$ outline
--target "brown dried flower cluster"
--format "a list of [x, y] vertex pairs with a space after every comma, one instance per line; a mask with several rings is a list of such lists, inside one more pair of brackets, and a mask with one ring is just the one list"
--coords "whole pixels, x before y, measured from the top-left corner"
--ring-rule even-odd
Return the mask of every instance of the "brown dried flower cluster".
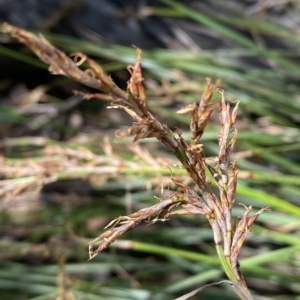
[[[246, 207], [246, 211], [236, 226], [232, 226], [232, 208], [236, 197], [237, 173], [236, 163], [231, 161], [231, 157], [237, 136], [237, 131], [234, 126], [237, 115], [238, 101], [232, 110], [226, 101], [223, 92], [219, 91], [222, 97], [220, 105], [211, 103], [212, 93], [218, 89], [218, 83], [213, 84], [210, 78], [206, 80], [206, 87], [199, 102], [188, 106], [179, 111], [179, 113], [191, 113], [190, 131], [191, 135], [190, 141], [185, 140], [182, 136], [180, 131], [174, 132], [166, 125], [161, 123], [149, 110], [147, 104], [147, 98], [144, 91], [141, 67], [141, 50], [137, 49], [137, 63], [127, 68], [131, 75], [126, 92], [121, 90], [103, 70], [97, 63], [82, 53], [73, 53], [73, 60], [57, 49], [41, 36], [37, 36], [7, 24], [3, 24], [4, 31], [9, 33], [27, 45], [41, 60], [50, 65], [49, 70], [53, 73], [67, 76], [86, 85], [97, 89], [108, 94], [107, 98], [113, 107], [120, 108], [127, 112], [133, 119], [133, 125], [125, 132], [117, 132], [117, 137], [134, 136], [133, 142], [146, 138], [154, 137], [175, 154], [196, 186], [195, 190], [172, 177], [173, 182], [178, 186], [178, 191], [166, 199], [161, 200], [151, 207], [145, 208], [127, 216], [120, 217], [110, 223], [107, 230], [90, 243], [90, 259], [94, 258], [99, 252], [106, 248], [119, 237], [143, 221], [152, 223], [166, 219], [175, 214], [203, 215], [208, 219], [213, 231], [215, 245], [225, 272], [233, 284], [233, 287], [241, 299], [253, 299], [249, 292], [239, 269], [238, 258], [242, 245], [250, 227], [265, 208], [250, 217], [251, 207]], [[218, 136], [219, 148], [219, 155], [215, 164], [208, 163], [205, 159], [201, 143], [201, 138], [208, 123], [213, 110], [216, 106], [220, 106], [220, 115], [221, 129]], [[218, 195], [213, 192], [207, 177], [207, 171], [212, 175], [219, 191]], [[103, 94], [85, 94], [86, 99], [93, 97], [103, 99]], [[85, 61], [90, 67], [83, 71], [78, 66]], [[98, 248], [94, 250], [93, 245], [100, 242]]]

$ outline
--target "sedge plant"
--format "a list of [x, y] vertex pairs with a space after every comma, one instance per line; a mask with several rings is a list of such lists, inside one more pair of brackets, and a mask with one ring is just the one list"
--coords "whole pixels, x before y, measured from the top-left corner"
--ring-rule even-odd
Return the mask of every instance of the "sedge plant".
[[[235, 225], [232, 215], [232, 210], [236, 197], [237, 178], [238, 172], [236, 162], [230, 160], [237, 137], [237, 130], [234, 126], [238, 110], [238, 101], [231, 110], [230, 104], [225, 100], [224, 92], [219, 89], [218, 82], [214, 84], [210, 78], [206, 79], [206, 86], [199, 102], [191, 104], [178, 112], [191, 114], [190, 123], [190, 140], [183, 138], [180, 130], [172, 131], [167, 125], [160, 122], [149, 110], [144, 90], [141, 63], [142, 52], [138, 48], [136, 64], [127, 68], [131, 75], [126, 92], [119, 88], [110, 77], [96, 62], [81, 52], [73, 53], [71, 58], [53, 46], [42, 35], [36, 35], [19, 28], [3, 23], [3, 30], [28, 46], [43, 62], [50, 65], [49, 69], [52, 74], [63, 75], [99, 91], [99, 93], [87, 94], [81, 93], [87, 98], [96, 98], [109, 101], [111, 107], [123, 110], [131, 116], [133, 121], [131, 127], [124, 132], [118, 131], [117, 137], [134, 136], [133, 142], [148, 138], [155, 138], [175, 155], [195, 185], [193, 188], [185, 184], [178, 179], [171, 176], [178, 189], [173, 194], [161, 199], [153, 206], [145, 208], [126, 216], [118, 217], [109, 224], [104, 232], [89, 243], [89, 258], [92, 259], [122, 235], [131, 230], [144, 220], [150, 224], [160, 221], [164, 221], [174, 215], [202, 215], [206, 217], [212, 229], [216, 251], [229, 282], [240, 299], [249, 300], [253, 298], [247, 286], [239, 267], [238, 257], [250, 227], [266, 207], [249, 217], [251, 207], [245, 207], [245, 213]], [[218, 136], [219, 152], [218, 157], [212, 162], [206, 159], [203, 150], [201, 139], [213, 111], [217, 106], [220, 110], [220, 118], [221, 128]], [[212, 96], [215, 91], [219, 91], [221, 96], [221, 104], [211, 103]], [[179, 298], [181, 300], [189, 298], [202, 289], [198, 289]], [[211, 187], [210, 177], [213, 179], [218, 191], [216, 194]], [[89, 66], [85, 71], [78, 67], [85, 61]]]

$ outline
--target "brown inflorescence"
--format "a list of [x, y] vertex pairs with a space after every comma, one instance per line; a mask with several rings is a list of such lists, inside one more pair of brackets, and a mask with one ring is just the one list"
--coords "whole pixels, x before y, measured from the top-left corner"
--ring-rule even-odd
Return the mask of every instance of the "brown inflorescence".
[[[174, 132], [166, 125], [161, 123], [149, 110], [143, 84], [141, 60], [142, 51], [137, 48], [137, 59], [134, 65], [128, 67], [131, 77], [128, 82], [127, 91], [121, 90], [97, 63], [84, 54], [79, 52], [73, 54], [75, 61], [53, 46], [41, 35], [37, 36], [22, 29], [17, 28], [5, 23], [2, 30], [7, 32], [29, 47], [43, 62], [50, 65], [49, 70], [54, 74], [65, 75], [83, 84], [106, 93], [106, 98], [102, 93], [88, 94], [80, 93], [87, 98], [93, 97], [110, 101], [112, 108], [120, 108], [127, 112], [133, 119], [133, 125], [126, 131], [117, 133], [118, 137], [133, 136], [133, 142], [146, 138], [154, 137], [174, 153], [194, 183], [195, 187], [191, 188], [178, 179], [171, 177], [172, 181], [177, 185], [178, 191], [171, 197], [161, 200], [153, 206], [145, 208], [127, 216], [120, 217], [109, 224], [111, 228], [106, 231], [90, 242], [90, 259], [94, 258], [99, 252], [106, 248], [119, 237], [133, 228], [143, 221], [153, 223], [159, 221], [164, 221], [174, 214], [203, 215], [208, 219], [213, 231], [215, 244], [218, 254], [223, 253], [225, 260], [222, 264], [227, 275], [236, 284], [241, 284], [235, 289], [242, 299], [253, 299], [247, 289], [239, 268], [238, 258], [242, 245], [251, 225], [266, 208], [262, 209], [249, 218], [251, 207], [247, 207], [245, 212], [238, 224], [233, 228], [232, 223], [232, 208], [235, 201], [238, 171], [236, 167], [236, 163], [231, 161], [231, 157], [237, 137], [237, 130], [234, 125], [236, 119], [239, 101], [231, 111], [229, 103], [225, 99], [224, 92], [219, 89], [220, 82], [213, 84], [210, 78], [206, 78], [206, 86], [199, 102], [188, 106], [180, 110], [179, 113], [191, 113], [190, 130], [190, 141], [185, 140], [179, 130]], [[201, 142], [201, 138], [209, 121], [214, 109], [220, 107], [221, 128], [218, 136], [219, 148], [219, 153], [212, 164], [206, 160]], [[208, 179], [207, 173], [211, 174], [219, 191], [218, 195], [212, 191], [211, 184]], [[221, 104], [211, 102], [212, 96], [215, 91], [219, 91], [221, 95]], [[79, 67], [85, 61], [90, 67], [83, 72]], [[92, 249], [95, 243], [100, 243], [96, 250]]]

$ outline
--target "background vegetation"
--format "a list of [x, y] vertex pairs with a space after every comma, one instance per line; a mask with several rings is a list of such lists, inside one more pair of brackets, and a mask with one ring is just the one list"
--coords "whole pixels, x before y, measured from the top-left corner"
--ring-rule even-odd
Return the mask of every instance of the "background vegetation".
[[[0, 162], [1, 231], [0, 252], [0, 281], [1, 299], [146, 299], [172, 299], [206, 283], [224, 279], [213, 244], [211, 230], [204, 218], [180, 217], [150, 226], [142, 225], [125, 236], [130, 243], [117, 242], [112, 247], [88, 263], [87, 243], [102, 232], [104, 226], [113, 219], [154, 203], [155, 197], [161, 195], [161, 182], [167, 182], [171, 171], [164, 165], [170, 165], [173, 174], [185, 176], [183, 170], [176, 166], [176, 160], [153, 140], [144, 140], [140, 146], [132, 147], [130, 138], [115, 140], [115, 131], [130, 124], [127, 116], [114, 110], [107, 110], [100, 100], [83, 100], [81, 96], [71, 94], [74, 89], [87, 91], [85, 87], [61, 77], [48, 75], [47, 67], [19, 44], [1, 44], [0, 49], [2, 56], [18, 62], [2, 70], [0, 86], [1, 90], [0, 128], [2, 156]], [[154, 15], [191, 20], [234, 45], [234, 49], [194, 50], [184, 45], [178, 50], [162, 49], [143, 51], [143, 67], [149, 105], [156, 116], [173, 128], [180, 128], [184, 135], [188, 130], [189, 118], [174, 112], [183, 106], [198, 101], [203, 90], [205, 77], [220, 78], [228, 100], [241, 99], [237, 124], [239, 132], [234, 157], [238, 161], [239, 174], [238, 197], [234, 213], [238, 218], [244, 210], [237, 203], [251, 205], [257, 210], [268, 205], [273, 211], [262, 214], [247, 239], [240, 258], [241, 268], [247, 282], [257, 299], [300, 299], [299, 237], [300, 217], [299, 199], [300, 191], [299, 77], [299, 40], [296, 27], [278, 25], [277, 19], [266, 19], [263, 14], [248, 16], [242, 12], [234, 17], [223, 14], [203, 14], [171, 0], [163, 0], [166, 6], [152, 9]], [[102, 43], [94, 43], [48, 33], [47, 37], [55, 45], [67, 53], [81, 51], [96, 59], [106, 71], [112, 72], [114, 80], [124, 88], [128, 77], [126, 65], [134, 63], [136, 56], [134, 48]], [[202, 139], [207, 157], [217, 155], [218, 112], [216, 112]], [[192, 299], [236, 299], [230, 287], [224, 286], [208, 288]], [[270, 39], [283, 41], [280, 48], [273, 48], [264, 42]], [[290, 2], [283, 9], [292, 9], [299, 18], [299, 4]]]

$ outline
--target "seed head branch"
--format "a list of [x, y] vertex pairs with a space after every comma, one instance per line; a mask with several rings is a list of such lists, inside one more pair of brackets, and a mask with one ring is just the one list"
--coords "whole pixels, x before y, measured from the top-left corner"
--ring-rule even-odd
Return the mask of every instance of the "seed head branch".
[[[176, 195], [168, 199], [163, 200], [152, 206], [147, 208], [142, 209], [138, 211], [127, 216], [123, 216], [119, 217], [105, 227], [112, 227], [106, 231], [89, 243], [89, 249], [90, 259], [91, 259], [98, 255], [101, 251], [105, 249], [119, 237], [127, 232], [131, 230], [136, 226], [143, 221], [151, 223], [154, 223], [158, 221], [166, 221], [172, 210], [172, 209], [179, 205], [180, 203], [185, 201], [180, 197]], [[98, 242], [100, 242], [100, 246], [95, 250], [93, 250], [93, 245]]]

